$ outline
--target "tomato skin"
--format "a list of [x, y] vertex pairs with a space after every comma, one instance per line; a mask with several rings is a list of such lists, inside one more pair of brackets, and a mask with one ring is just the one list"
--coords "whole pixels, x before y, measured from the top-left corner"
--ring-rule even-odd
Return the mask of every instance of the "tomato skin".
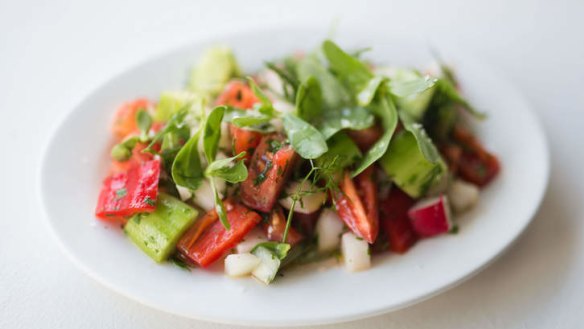
[[[262, 225], [268, 240], [281, 242], [284, 234], [286, 225], [287, 219], [284, 215], [284, 213], [280, 207], [276, 207], [272, 212], [268, 221]], [[299, 243], [304, 237], [290, 225], [288, 232], [288, 235], [286, 239], [286, 242], [292, 245]]]
[[[375, 242], [379, 229], [378, 217], [376, 207], [374, 212], [370, 206], [377, 202], [369, 199], [364, 202], [368, 205], [365, 206], [349, 173], [346, 171], [340, 185], [340, 191], [333, 192], [333, 199], [335, 207], [339, 216], [351, 230], [351, 231], [371, 244]], [[375, 187], [372, 181], [369, 182], [372, 176], [366, 170], [365, 175], [360, 174], [357, 179], [359, 188], [365, 188], [369, 189], [369, 184]], [[376, 190], [366, 192], [362, 195], [369, 197], [374, 194], [376, 199]]]
[[234, 155], [240, 154], [242, 152], [246, 152], [244, 159], [246, 164], [248, 164], [256, 148], [260, 142], [262, 138], [262, 134], [259, 132], [245, 129], [237, 127], [230, 123], [230, 131], [233, 141], [233, 151]]
[[[248, 177], [241, 185], [241, 198], [244, 204], [253, 209], [264, 212], [270, 212], [274, 206], [288, 178], [292, 171], [293, 166], [297, 158], [297, 154], [292, 149], [290, 145], [284, 144], [285, 138], [280, 134], [270, 134], [263, 137], [255, 151], [248, 167]], [[278, 144], [278, 150], [273, 150], [273, 144]]]
[[95, 213], [98, 218], [105, 220], [118, 220], [142, 212], [151, 212], [155, 210], [155, 204], [158, 194], [158, 184], [160, 173], [160, 160], [156, 158], [141, 163], [133, 162], [126, 171], [115, 173], [107, 177], [103, 183]]
[[463, 179], [482, 187], [491, 182], [498, 174], [501, 168], [500, 163], [496, 156], [487, 151], [479, 141], [467, 130], [460, 126], [456, 126], [453, 130], [453, 138], [462, 148], [462, 154], [459, 161], [458, 172]]
[[112, 128], [113, 133], [118, 140], [122, 140], [131, 134], [137, 132], [138, 130], [136, 118], [137, 113], [141, 110], [150, 110], [153, 106], [152, 102], [144, 98], [140, 98], [133, 101], [127, 102], [121, 105], [118, 109], [114, 117]]
[[350, 136], [357, 145], [361, 151], [366, 151], [370, 149], [372, 145], [380, 139], [383, 134], [383, 129], [378, 125], [373, 125], [371, 127], [359, 130], [347, 130], [348, 135]]
[[211, 217], [207, 220], [213, 223], [209, 226], [199, 237], [195, 239], [190, 235], [183, 236], [177, 245], [178, 250], [182, 257], [203, 267], [207, 267], [217, 260], [228, 251], [234, 247], [243, 239], [245, 235], [261, 221], [260, 215], [244, 206], [236, 202], [226, 201], [225, 205], [227, 212], [227, 218], [231, 226], [229, 230], [225, 229], [220, 221], [216, 220], [217, 214], [215, 210], [212, 210], [203, 217]]
[[253, 107], [259, 100], [255, 95], [252, 90], [245, 82], [239, 80], [235, 80], [228, 83], [225, 88], [223, 92], [219, 95], [216, 101], [216, 105], [227, 105], [235, 107], [241, 109], [249, 109]]
[[380, 222], [383, 230], [388, 239], [390, 250], [397, 253], [403, 254], [413, 246], [417, 242], [418, 238], [412, 226], [407, 214], [409, 209], [415, 204], [415, 200], [399, 189], [394, 186], [387, 197], [381, 202], [380, 208], [381, 212]]

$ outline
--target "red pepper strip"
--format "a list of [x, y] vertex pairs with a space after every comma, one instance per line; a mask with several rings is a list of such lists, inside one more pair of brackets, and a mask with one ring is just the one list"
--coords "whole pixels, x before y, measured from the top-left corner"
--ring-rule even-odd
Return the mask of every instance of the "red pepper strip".
[[117, 220], [131, 216], [137, 213], [147, 212], [151, 212], [155, 210], [155, 204], [158, 193], [158, 184], [160, 173], [160, 159], [154, 159], [140, 163], [134, 163], [129, 167], [127, 171], [121, 172], [109, 176], [104, 180], [96, 209], [96, 216], [105, 220]]
[[[238, 203], [226, 201], [224, 202], [227, 212], [227, 218], [230, 224], [230, 229], [226, 230], [220, 221], [216, 220], [197, 239], [193, 240], [191, 236], [187, 235], [180, 239], [177, 247], [181, 257], [197, 264], [203, 267], [207, 267], [217, 260], [224, 254], [231, 249], [244, 238], [246, 234], [260, 222], [261, 218], [257, 213]], [[204, 216], [217, 217], [216, 211], [212, 210]]]

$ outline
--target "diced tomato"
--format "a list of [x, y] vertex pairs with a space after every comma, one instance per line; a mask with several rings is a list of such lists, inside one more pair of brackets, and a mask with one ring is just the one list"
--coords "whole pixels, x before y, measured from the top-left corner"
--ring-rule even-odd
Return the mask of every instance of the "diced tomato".
[[249, 130], [237, 127], [231, 124], [230, 126], [230, 130], [233, 141], [233, 150], [234, 156], [244, 151], [247, 153], [244, 159], [246, 164], [248, 163], [261, 140], [262, 136], [260, 132]]
[[[219, 220], [212, 219], [213, 223], [196, 239], [189, 235], [183, 236], [177, 245], [178, 250], [182, 257], [203, 267], [209, 266], [243, 239], [245, 235], [259, 223], [261, 219], [260, 215], [244, 206], [235, 202], [226, 201], [225, 205], [227, 212], [227, 218], [231, 228], [227, 231]], [[215, 210], [212, 210], [204, 216], [214, 218], [218, 216]]]
[[383, 133], [383, 129], [378, 125], [374, 125], [368, 128], [360, 130], [348, 130], [347, 132], [348, 134], [362, 151], [367, 151], [376, 142], [380, 139]]
[[418, 238], [414, 230], [408, 217], [408, 210], [415, 204], [415, 200], [399, 189], [394, 186], [387, 197], [381, 201], [381, 215], [380, 220], [382, 228], [388, 239], [389, 245], [391, 250], [400, 254], [404, 253], [417, 242]]
[[[262, 225], [268, 239], [272, 241], [276, 241], [281, 242], [285, 231], [287, 219], [284, 215], [283, 211], [280, 207], [276, 207], [272, 212], [268, 221], [268, 222]], [[286, 242], [292, 245], [295, 245], [303, 239], [303, 236], [291, 226], [288, 231]]]
[[146, 99], [141, 98], [133, 101], [124, 103], [117, 111], [115, 116], [112, 128], [114, 135], [120, 140], [121, 140], [138, 130], [136, 118], [137, 113], [141, 110], [146, 110], [151, 109], [153, 105], [150, 101]]
[[[379, 227], [377, 209], [374, 210], [369, 208], [377, 202], [370, 199], [362, 200], [356, 187], [348, 172], [346, 171], [340, 185], [340, 191], [333, 192], [333, 199], [338, 215], [353, 232], [359, 237], [363, 238], [369, 243], [374, 243], [378, 235]], [[368, 191], [372, 185], [375, 189], [371, 174], [366, 171], [356, 178], [357, 186], [361, 189], [366, 188]], [[376, 190], [372, 191], [362, 192], [364, 197], [369, 198], [373, 196], [376, 198]]]
[[241, 196], [243, 203], [252, 208], [264, 212], [270, 212], [277, 200], [291, 172], [297, 156], [289, 144], [285, 144], [285, 137], [279, 134], [271, 134], [263, 137], [260, 143], [256, 149], [250, 162], [247, 179], [241, 185]]
[[462, 146], [463, 151], [460, 159], [458, 172], [463, 179], [478, 185], [482, 187], [486, 185], [497, 175], [500, 170], [500, 164], [498, 159], [493, 154], [489, 153], [475, 137], [467, 130], [457, 125], [453, 130], [453, 137], [456, 142]]
[[158, 184], [160, 173], [160, 160], [157, 158], [140, 163], [134, 162], [126, 171], [120, 172], [109, 176], [105, 179], [98, 199], [98, 203], [96, 209], [96, 216], [105, 220], [111, 219], [118, 220], [142, 212], [150, 212], [154, 211], [158, 192]]
[[227, 105], [235, 107], [241, 109], [248, 109], [252, 108], [255, 104], [259, 102], [258, 98], [255, 95], [252, 90], [244, 81], [234, 80], [226, 85], [225, 89], [219, 96], [216, 101], [216, 105]]

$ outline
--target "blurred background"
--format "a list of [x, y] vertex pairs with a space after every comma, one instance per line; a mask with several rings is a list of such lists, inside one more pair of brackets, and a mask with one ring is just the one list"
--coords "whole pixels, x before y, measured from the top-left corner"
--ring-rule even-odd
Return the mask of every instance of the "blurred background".
[[2, 153], [0, 160], [0, 198], [2, 206], [0, 249], [0, 328], [229, 328], [221, 325], [199, 322], [173, 316], [148, 308], [108, 290], [81, 273], [62, 253], [44, 223], [36, 195], [41, 148], [60, 119], [93, 89], [130, 66], [176, 47], [229, 32], [279, 26], [318, 27], [326, 31], [336, 23], [340, 33], [353, 27], [381, 30], [390, 35], [424, 37], [449, 41], [480, 55], [482, 60], [500, 71], [523, 92], [542, 121], [549, 139], [552, 157], [552, 173], [547, 195], [535, 220], [515, 246], [485, 271], [458, 287], [430, 300], [400, 311], [369, 319], [340, 325], [335, 328], [581, 328], [581, 315], [584, 308], [583, 198], [584, 138], [584, 92], [584, 1], [515, 1], [503, 0], [481, 1], [260, 1], [126, 0], [77, 1], [63, 0], [41, 1], [0, 1], [0, 97]]

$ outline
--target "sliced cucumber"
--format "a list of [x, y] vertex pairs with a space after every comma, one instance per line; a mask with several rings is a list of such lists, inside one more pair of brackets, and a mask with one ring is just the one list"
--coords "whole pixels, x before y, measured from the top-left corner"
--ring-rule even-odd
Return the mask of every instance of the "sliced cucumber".
[[177, 242], [183, 234], [194, 221], [197, 215], [197, 211], [193, 208], [177, 199], [164, 193], [160, 193], [157, 200], [157, 205], [155, 211], [151, 213], [138, 214], [132, 217], [127, 223], [124, 228], [125, 232], [134, 243], [148, 255], [157, 262], [165, 260], [174, 250]]

